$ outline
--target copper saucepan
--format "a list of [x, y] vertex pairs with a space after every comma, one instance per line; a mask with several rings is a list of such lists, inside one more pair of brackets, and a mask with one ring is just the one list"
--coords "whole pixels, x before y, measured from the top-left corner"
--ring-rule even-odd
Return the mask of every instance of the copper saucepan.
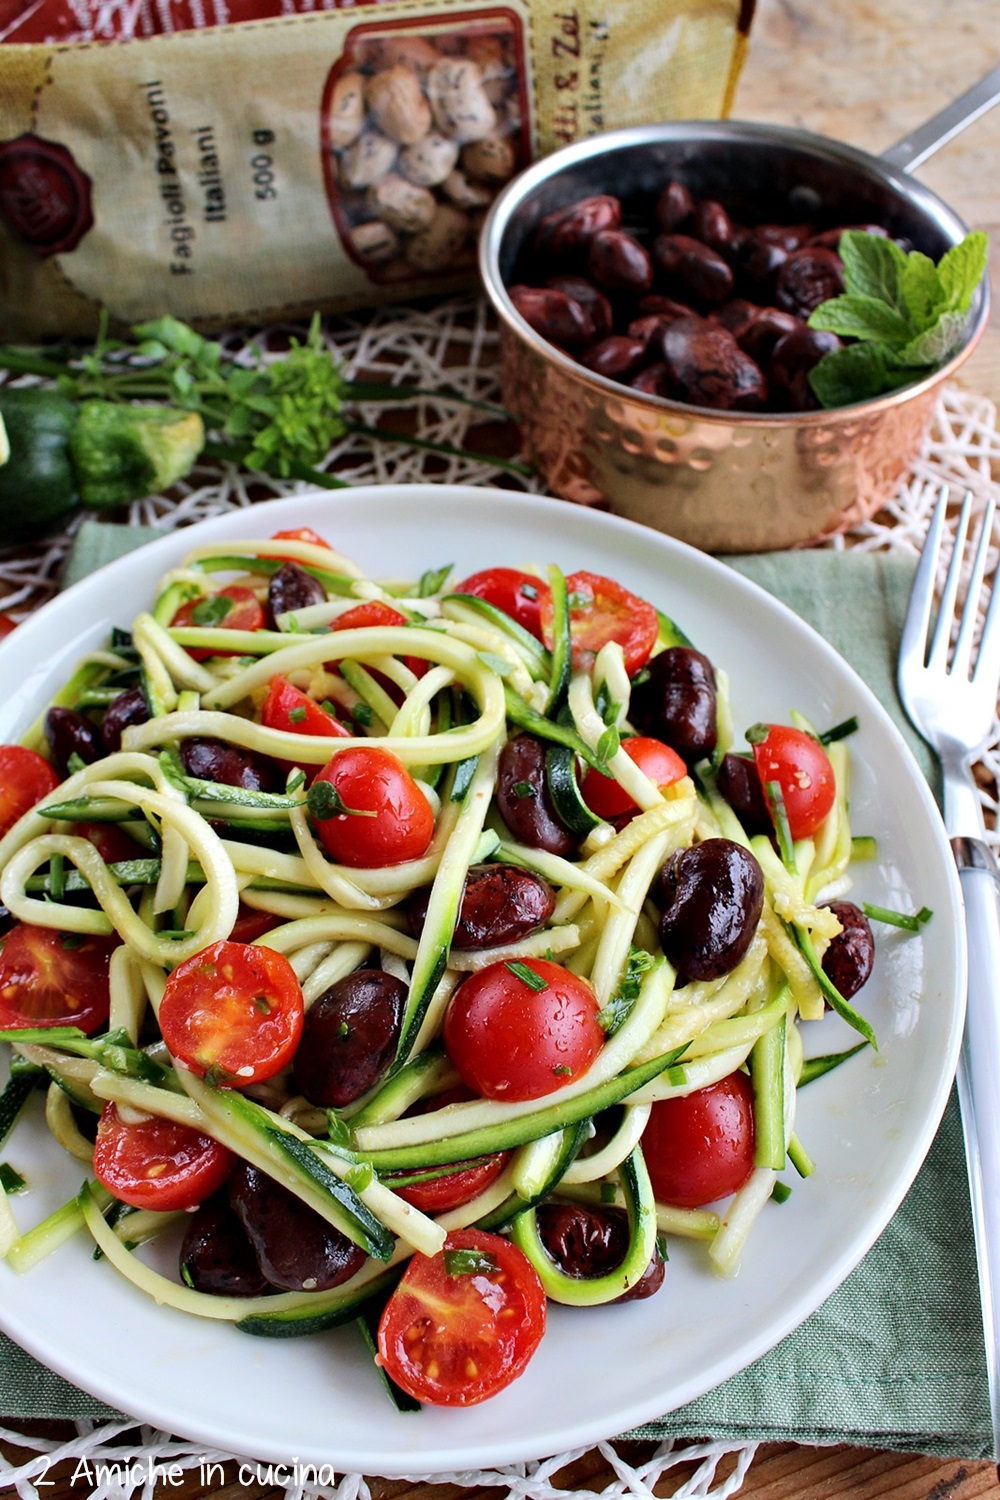
[[499, 318], [504, 402], [521, 425], [526, 445], [551, 493], [570, 500], [600, 505], [711, 552], [749, 552], [799, 546], [822, 540], [871, 516], [899, 489], [929, 428], [938, 394], [972, 352], [988, 320], [989, 292], [985, 283], [977, 295], [962, 348], [936, 373], [894, 394], [836, 409], [787, 414], [719, 412], [646, 395], [591, 372], [535, 333], [515, 309], [505, 288], [525, 276], [535, 230], [543, 215], [591, 194], [612, 192], [628, 205], [649, 205], [669, 178], [682, 180], [695, 196], [721, 200], [737, 221], [793, 221], [809, 217], [825, 224], [876, 223], [936, 260], [967, 233], [967, 226], [946, 203], [907, 174], [1000, 99], [1000, 66], [950, 106], [878, 157], [806, 131], [747, 122], [672, 122], [625, 129], [577, 142], [530, 166], [498, 196], [484, 226], [479, 255], [482, 280]]

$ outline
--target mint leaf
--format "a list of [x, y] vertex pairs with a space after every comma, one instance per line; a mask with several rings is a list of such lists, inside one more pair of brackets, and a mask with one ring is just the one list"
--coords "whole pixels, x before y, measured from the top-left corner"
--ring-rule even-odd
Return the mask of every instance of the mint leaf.
[[886, 356], [880, 346], [872, 343], [862, 343], [827, 352], [809, 373], [809, 384], [821, 405], [827, 408], [842, 406], [869, 399], [883, 393], [887, 374]]
[[850, 294], [875, 298], [887, 303], [901, 313], [906, 314], [899, 296], [899, 280], [906, 262], [906, 255], [892, 239], [862, 231], [848, 230], [841, 235], [838, 252], [844, 265], [845, 290]]
[[967, 235], [963, 241], [946, 252], [939, 263], [937, 269], [941, 284], [947, 297], [949, 310], [968, 311], [986, 268], [988, 248], [987, 235], [981, 231], [974, 231]]
[[897, 357], [900, 362], [911, 366], [940, 364], [946, 361], [962, 343], [968, 322], [968, 310], [942, 312], [935, 323], [908, 344], [897, 351]]
[[808, 327], [832, 332], [844, 337], [876, 341], [902, 346], [911, 340], [915, 330], [903, 316], [885, 302], [875, 297], [853, 293], [834, 297], [821, 304], [808, 319]]

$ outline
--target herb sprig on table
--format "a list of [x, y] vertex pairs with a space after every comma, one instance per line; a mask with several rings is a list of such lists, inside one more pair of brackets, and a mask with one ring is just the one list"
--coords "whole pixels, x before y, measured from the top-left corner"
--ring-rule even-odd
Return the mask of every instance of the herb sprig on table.
[[890, 238], [849, 229], [840, 236], [839, 252], [844, 268], [845, 292], [818, 306], [808, 320], [810, 328], [832, 332], [853, 342], [825, 354], [809, 374], [810, 385], [823, 407], [837, 407], [873, 398], [917, 381], [941, 366], [960, 346], [966, 334], [972, 303], [987, 266], [987, 235], [976, 230], [946, 252], [937, 264], [921, 251], [905, 251]]

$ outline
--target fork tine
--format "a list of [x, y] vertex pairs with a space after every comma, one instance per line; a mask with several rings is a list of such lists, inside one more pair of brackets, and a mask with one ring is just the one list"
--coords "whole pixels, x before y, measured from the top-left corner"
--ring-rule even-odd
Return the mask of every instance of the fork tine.
[[971, 506], [971, 498], [968, 492], [964, 498], [956, 529], [954, 544], [942, 592], [934, 634], [927, 662], [928, 666], [943, 673], [947, 670], [950, 647], [951, 627], [954, 615], [963, 560], [965, 552]]
[[947, 502], [947, 490], [942, 487], [918, 561], [900, 643], [900, 663], [918, 663], [922, 666], [925, 662], [927, 643]]
[[[983, 681], [997, 683], [1000, 678], [1000, 587], [994, 579], [980, 640], [979, 652], [973, 675], [973, 682]], [[991, 538], [996, 507], [994, 499], [989, 497], [984, 511], [983, 524], [983, 534], [987, 539]]]
[[[975, 555], [971, 571], [957, 640], [954, 653], [952, 670], [963, 679], [969, 679], [975, 629], [977, 625], [988, 552], [992, 536], [993, 515], [991, 505], [986, 504], [978, 533]], [[971, 495], [967, 494], [965, 500], [971, 504]]]

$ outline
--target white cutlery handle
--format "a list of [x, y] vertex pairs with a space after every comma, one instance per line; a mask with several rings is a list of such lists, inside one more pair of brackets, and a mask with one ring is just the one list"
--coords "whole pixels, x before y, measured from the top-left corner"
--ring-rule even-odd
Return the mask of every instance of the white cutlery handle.
[[979, 1273], [994, 1440], [1000, 1438], [1000, 1192], [1000, 874], [991, 850], [981, 840], [965, 838], [951, 841], [960, 875], [966, 913], [969, 953], [968, 1010], [957, 1079], [966, 1149]]

